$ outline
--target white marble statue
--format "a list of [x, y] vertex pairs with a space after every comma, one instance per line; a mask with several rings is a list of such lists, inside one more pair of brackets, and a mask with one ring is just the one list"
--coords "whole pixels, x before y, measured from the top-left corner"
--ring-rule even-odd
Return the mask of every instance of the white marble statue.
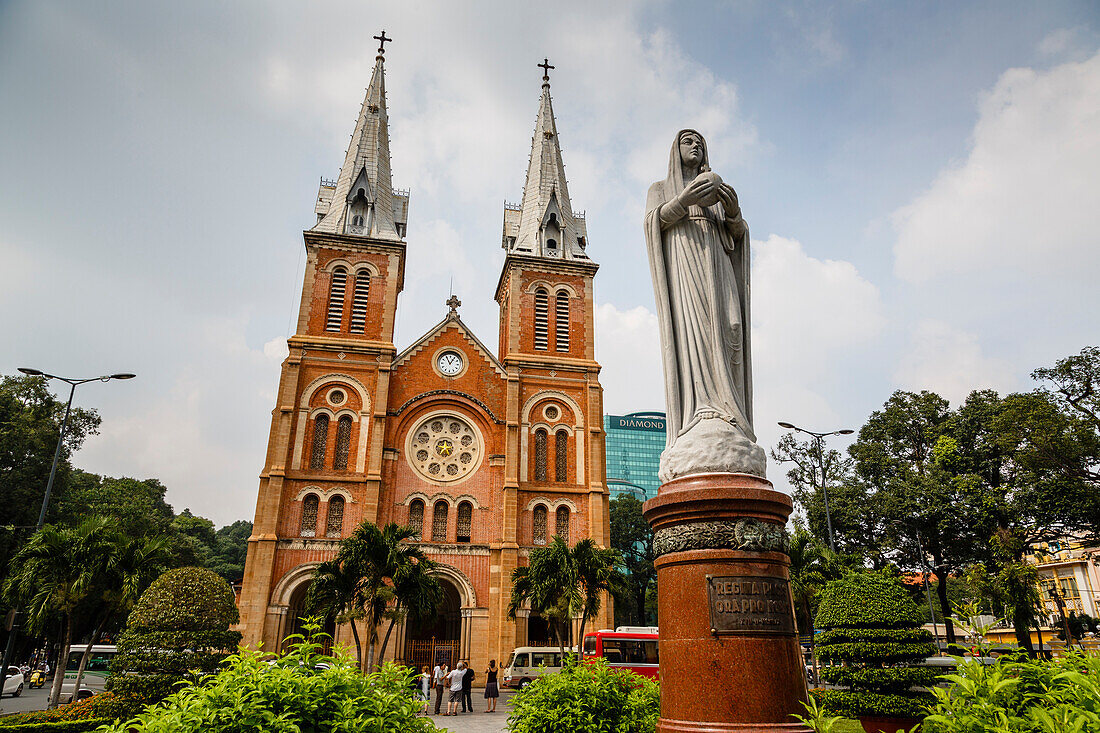
[[662, 481], [692, 474], [715, 472], [747, 473], [765, 477], [766, 454], [755, 442], [752, 417], [749, 298], [750, 266], [749, 233], [734, 190], [710, 170], [705, 140], [700, 133], [690, 129], [679, 131], [671, 149], [667, 178], [650, 186], [646, 208], [645, 230], [659, 322], [666, 390], [667, 442], [658, 473]]

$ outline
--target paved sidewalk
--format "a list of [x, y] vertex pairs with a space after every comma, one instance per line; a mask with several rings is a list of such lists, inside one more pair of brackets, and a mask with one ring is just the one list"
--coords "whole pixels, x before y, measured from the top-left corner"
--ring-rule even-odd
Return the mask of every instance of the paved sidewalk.
[[436, 725], [453, 733], [506, 733], [507, 718], [511, 710], [510, 701], [515, 692], [509, 690], [502, 690], [495, 713], [485, 713], [485, 699], [479, 695], [482, 691], [475, 689], [473, 695], [474, 713], [460, 713], [455, 716], [431, 716]]

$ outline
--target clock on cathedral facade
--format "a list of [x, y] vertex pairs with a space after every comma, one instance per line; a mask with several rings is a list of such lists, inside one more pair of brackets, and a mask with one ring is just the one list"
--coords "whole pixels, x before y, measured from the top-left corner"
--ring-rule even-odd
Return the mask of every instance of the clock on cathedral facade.
[[[392, 189], [383, 56], [380, 51], [339, 177], [321, 182], [315, 208], [317, 222], [303, 234], [307, 260], [298, 322], [281, 374], [240, 600], [244, 643], [273, 650], [300, 627], [305, 593], [317, 564], [334, 557], [340, 541], [362, 521], [411, 525], [421, 547], [436, 564], [445, 596], [436, 621], [418, 628], [398, 622], [384, 656], [417, 665], [466, 659], [481, 670], [491, 658], [503, 662], [515, 647], [550, 642], [546, 623], [526, 610], [508, 619], [512, 571], [557, 533], [572, 544], [585, 537], [609, 546], [608, 493], [605, 485], [602, 393], [594, 351], [593, 279], [599, 266], [588, 257], [585, 217], [571, 209], [547, 79], [544, 75], [523, 199], [518, 205], [505, 204], [501, 244], [507, 255], [493, 296], [500, 307], [498, 347], [493, 352], [460, 320], [458, 299], [452, 296], [440, 322], [399, 352], [393, 341], [395, 313], [404, 278], [409, 192]], [[612, 625], [609, 598], [589, 629]], [[351, 643], [350, 627], [330, 628], [337, 643]]]

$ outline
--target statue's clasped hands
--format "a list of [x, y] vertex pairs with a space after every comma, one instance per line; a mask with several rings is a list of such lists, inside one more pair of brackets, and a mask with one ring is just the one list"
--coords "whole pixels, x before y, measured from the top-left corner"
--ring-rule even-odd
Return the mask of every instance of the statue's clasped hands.
[[684, 189], [679, 198], [682, 205], [687, 206], [696, 205], [707, 207], [719, 202], [723, 204], [727, 219], [733, 219], [740, 215], [739, 205], [736, 193], [732, 187], [724, 183], [718, 174], [711, 171], [706, 171], [701, 173]]

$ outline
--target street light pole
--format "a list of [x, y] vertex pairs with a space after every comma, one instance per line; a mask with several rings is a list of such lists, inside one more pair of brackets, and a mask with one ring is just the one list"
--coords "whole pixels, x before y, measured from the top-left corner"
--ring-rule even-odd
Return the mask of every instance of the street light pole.
[[[827, 469], [825, 461], [825, 445], [824, 438], [833, 435], [849, 435], [855, 432], [850, 429], [843, 429], [827, 432], [816, 432], [805, 429], [788, 422], [781, 421], [777, 424], [783, 428], [810, 435], [814, 440], [814, 454], [817, 459], [817, 466], [821, 471], [821, 486], [824, 501], [828, 536], [831, 550], [835, 553], [836, 549], [827, 490]], [[816, 474], [813, 478], [816, 484]]]
[[[63, 377], [46, 373], [40, 370], [29, 368], [19, 368], [19, 371], [28, 376], [40, 376], [50, 379], [57, 379], [70, 385], [70, 391], [50, 471], [36, 528], [36, 532], [43, 529], [63, 444], [67, 432], [67, 428], [76, 386], [94, 381], [108, 382], [114, 379], [124, 380], [133, 378], [137, 375], [130, 373], [119, 373], [90, 378], [76, 379]], [[8, 638], [0, 668], [0, 691], [3, 690], [18, 628], [19, 612], [13, 608], [12, 624], [8, 631]], [[55, 669], [55, 674], [64, 674], [64, 669]]]

